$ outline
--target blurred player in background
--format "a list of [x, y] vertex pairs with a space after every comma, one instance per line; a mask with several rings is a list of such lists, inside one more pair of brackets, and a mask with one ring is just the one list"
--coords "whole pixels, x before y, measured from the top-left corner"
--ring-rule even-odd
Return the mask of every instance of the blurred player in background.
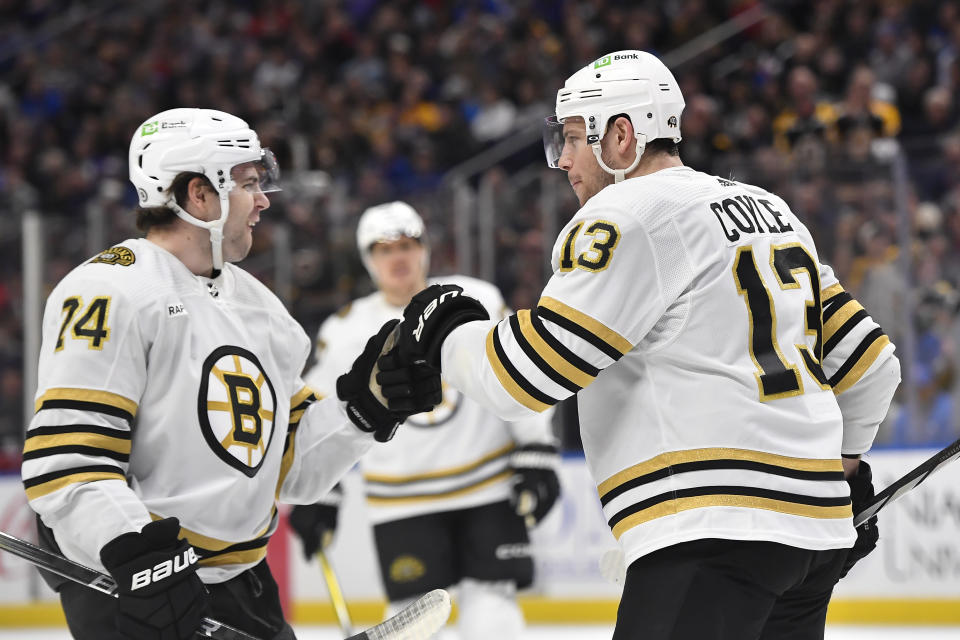
[[[559, 484], [555, 469], [560, 459], [547, 412], [507, 423], [452, 388], [444, 385], [443, 401], [431, 412], [409, 417], [403, 429], [388, 445], [372, 449], [361, 461], [369, 515], [373, 524], [383, 583], [392, 608], [402, 607], [412, 598], [432, 589], [459, 585], [459, 630], [464, 639], [519, 638], [523, 625], [522, 614], [515, 600], [516, 589], [531, 585], [534, 571], [526, 529], [545, 517], [559, 495]], [[316, 349], [317, 363], [304, 378], [319, 392], [331, 391], [336, 376], [350, 367], [351, 356], [364, 341], [366, 333], [401, 315], [413, 294], [427, 286], [429, 250], [424, 223], [415, 210], [404, 202], [391, 202], [367, 209], [358, 222], [357, 243], [363, 262], [379, 290], [344, 307], [321, 324]], [[336, 527], [337, 494], [320, 504], [293, 508], [290, 524], [299, 533], [308, 559]], [[481, 302], [489, 317], [504, 318], [508, 312], [500, 292], [490, 283], [463, 276], [446, 276], [429, 280], [457, 284]]]
[[[265, 285], [231, 263], [244, 259], [251, 247], [254, 229], [277, 187], [278, 171], [272, 155], [242, 119], [209, 109], [174, 109], [155, 115], [136, 129], [130, 144], [130, 177], [138, 192], [137, 224], [147, 237], [127, 240], [91, 258], [68, 274], [49, 295], [44, 316], [36, 410], [26, 435], [21, 475], [31, 507], [39, 514], [41, 543], [75, 561], [111, 573], [120, 588], [117, 599], [53, 576], [51, 582], [59, 594], [72, 635], [81, 640], [162, 640], [191, 638], [205, 614], [263, 639], [295, 637], [283, 617], [276, 585], [265, 560], [267, 542], [277, 525], [276, 500], [309, 503], [325, 493], [375, 441], [388, 439], [406, 414], [388, 411], [370, 389], [370, 373], [391, 327], [387, 326], [355, 353], [363, 353], [338, 383], [338, 396], [320, 401], [299, 377], [311, 349], [308, 336]], [[414, 411], [430, 410], [440, 398], [437, 376], [412, 384], [384, 385], [384, 396], [410, 396], [405, 405]]]
[[552, 256], [554, 272], [534, 310], [522, 310], [499, 322], [470, 322], [470, 302], [450, 287], [432, 287], [416, 295], [404, 314], [399, 348], [441, 365], [445, 381], [508, 420], [537, 414], [577, 391], [585, 458], [597, 485], [604, 512], [628, 564], [614, 638], [751, 640], [822, 639], [826, 612], [835, 581], [876, 544], [876, 521], [854, 530], [851, 511], [872, 495], [870, 469], [858, 457], [870, 447], [899, 380], [899, 364], [888, 337], [841, 286], [830, 267], [821, 263], [810, 233], [781, 198], [757, 187], [701, 173], [682, 165], [678, 149], [683, 98], [674, 76], [656, 57], [641, 51], [618, 51], [594, 61], [570, 77], [557, 95], [556, 112], [544, 135], [549, 165], [563, 169], [582, 207], [559, 234]]

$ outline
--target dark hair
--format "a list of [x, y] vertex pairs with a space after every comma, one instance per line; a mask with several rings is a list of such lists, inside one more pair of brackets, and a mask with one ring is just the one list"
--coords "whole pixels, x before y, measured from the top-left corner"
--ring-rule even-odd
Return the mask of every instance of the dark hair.
[[[176, 212], [171, 208], [163, 206], [140, 208], [136, 209], [136, 223], [137, 229], [146, 234], [152, 229], [168, 226], [177, 218]], [[197, 172], [181, 172], [175, 177], [166, 193], [173, 194], [176, 202], [182, 207], [187, 199], [189, 183], [194, 178], [200, 178], [212, 189], [213, 185], [205, 175]]]
[[[678, 143], [674, 142], [671, 138], [658, 138], [653, 140], [649, 140], [646, 144], [644, 154], [648, 153], [652, 155], [659, 153], [665, 153], [671, 156], [679, 157], [679, 150]], [[618, 118], [622, 117], [630, 120], [629, 114], [621, 113], [611, 117], [608, 121], [608, 126]]]

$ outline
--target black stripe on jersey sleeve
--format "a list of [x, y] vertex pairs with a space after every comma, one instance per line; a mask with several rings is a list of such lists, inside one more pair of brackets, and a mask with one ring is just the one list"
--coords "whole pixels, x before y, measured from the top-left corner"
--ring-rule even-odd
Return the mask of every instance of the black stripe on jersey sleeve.
[[851, 504], [850, 496], [840, 497], [820, 497], [766, 489], [754, 487], [732, 486], [705, 486], [673, 490], [647, 499], [631, 505], [616, 513], [609, 519], [608, 524], [612, 528], [618, 523], [631, 515], [662, 503], [677, 499], [706, 496], [744, 496], [769, 499], [792, 503], [817, 507], [843, 507]]
[[681, 473], [710, 470], [727, 470], [734, 469], [758, 471], [778, 476], [796, 479], [816, 481], [844, 481], [844, 475], [842, 471], [810, 471], [790, 468], [749, 460], [723, 459], [716, 459], [674, 464], [624, 482], [601, 496], [601, 504], [605, 505], [618, 496], [634, 488]]
[[31, 478], [23, 480], [23, 484], [26, 489], [54, 480], [67, 476], [85, 473], [113, 473], [118, 474], [121, 478], [125, 477], [123, 469], [114, 465], [89, 465], [91, 466], [73, 467], [44, 474]]
[[499, 334], [495, 326], [492, 335], [494, 350], [504, 369], [510, 377], [522, 390], [535, 399], [542, 403], [549, 405], [555, 405], [560, 401], [544, 393], [527, 380], [519, 371], [508, 358], [499, 339]]
[[560, 342], [543, 324], [536, 309], [532, 309], [530, 313], [531, 323], [534, 328], [543, 340], [562, 357], [573, 366], [579, 369], [592, 377], [596, 377], [601, 370], [580, 357]]
[[125, 463], [129, 461], [129, 455], [130, 454], [97, 447], [82, 445], [62, 445], [24, 452], [21, 459], [26, 460], [36, 459], [50, 456], [75, 453], [92, 456], [105, 457], [113, 459]]
[[315, 393], [310, 393], [303, 401], [299, 403], [294, 407], [291, 408], [290, 412], [292, 413], [296, 411], [303, 410], [318, 400], [318, 398]]
[[848, 293], [844, 291], [823, 302], [823, 315], [822, 320], [824, 324], [838, 311], [849, 302], [853, 300], [852, 296]]
[[554, 323], [592, 345], [593, 346], [615, 361], [619, 360], [623, 354], [617, 349], [582, 326], [552, 310], [542, 306], [538, 306], [537, 311], [541, 317]]
[[89, 433], [101, 435], [119, 439], [131, 440], [131, 432], [126, 430], [118, 429], [96, 425], [74, 424], [76, 425], [56, 426], [45, 426], [35, 427], [27, 431], [26, 438], [28, 439], [35, 436], [58, 435], [80, 433]]
[[68, 409], [99, 413], [120, 418], [131, 424], [134, 416], [127, 411], [111, 405], [96, 402], [65, 399], [46, 399], [41, 405], [37, 411], [53, 409]]
[[831, 386], [837, 386], [850, 371], [854, 367], [857, 365], [860, 359], [872, 344], [886, 335], [881, 328], [877, 327], [864, 338], [844, 363], [828, 381]]
[[853, 328], [863, 320], [868, 317], [867, 311], [862, 308], [845, 321], [823, 345], [823, 356], [827, 356], [842, 340]]
[[530, 360], [548, 377], [554, 382], [563, 387], [572, 393], [576, 393], [583, 388], [569, 380], [551, 367], [536, 351], [523, 334], [516, 314], [510, 316], [510, 325], [517, 343]]

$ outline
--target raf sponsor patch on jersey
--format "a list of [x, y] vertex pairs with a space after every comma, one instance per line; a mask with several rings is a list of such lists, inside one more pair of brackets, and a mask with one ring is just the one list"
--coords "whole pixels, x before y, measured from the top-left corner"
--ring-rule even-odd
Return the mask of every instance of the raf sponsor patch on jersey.
[[277, 400], [273, 385], [256, 356], [241, 347], [226, 345], [215, 349], [204, 362], [198, 398], [198, 410], [200, 426], [206, 442], [220, 459], [250, 477], [257, 474], [265, 458], [274, 433]]
[[188, 312], [182, 302], [176, 301], [178, 302], [173, 302], [166, 305], [166, 313], [168, 317], [185, 316], [189, 315]]
[[122, 246], [115, 246], [103, 251], [89, 261], [93, 263], [108, 264], [122, 266], [129, 266], [135, 263], [136, 257], [133, 251], [126, 247]]

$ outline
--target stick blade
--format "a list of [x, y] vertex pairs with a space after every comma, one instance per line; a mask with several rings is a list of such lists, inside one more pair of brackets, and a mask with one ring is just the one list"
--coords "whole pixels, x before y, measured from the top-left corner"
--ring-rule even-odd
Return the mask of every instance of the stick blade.
[[444, 589], [436, 589], [427, 593], [392, 617], [356, 636], [352, 636], [349, 640], [428, 640], [446, 623], [451, 611], [450, 595]]

